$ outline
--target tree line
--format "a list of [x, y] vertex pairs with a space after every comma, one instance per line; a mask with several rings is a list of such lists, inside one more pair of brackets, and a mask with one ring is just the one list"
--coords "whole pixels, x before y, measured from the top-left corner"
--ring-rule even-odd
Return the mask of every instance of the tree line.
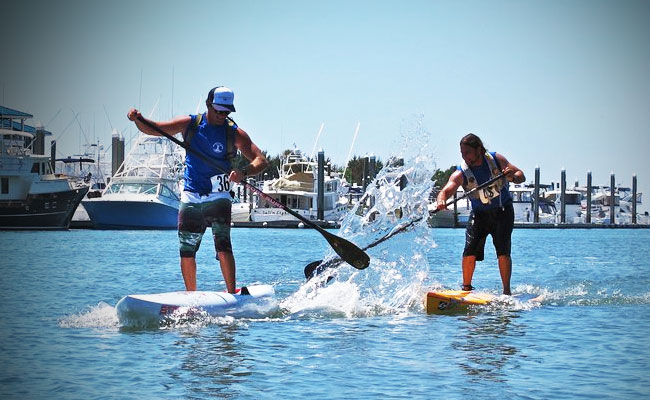
[[[379, 157], [374, 159], [374, 164], [370, 166], [370, 161], [367, 157], [361, 156], [354, 156], [348, 163], [346, 168], [332, 163], [328, 156], [325, 161], [327, 171], [328, 165], [331, 171], [341, 174], [345, 171], [345, 179], [349, 184], [363, 185], [364, 169], [367, 176], [372, 167], [374, 166], [375, 175], [385, 166]], [[262, 151], [269, 162], [269, 164], [267, 168], [255, 176], [256, 180], [273, 179], [278, 178], [281, 164], [286, 157], [293, 150], [287, 149], [280, 154], [274, 155], [269, 155], [266, 151]], [[456, 170], [456, 166], [452, 166], [446, 170], [436, 169], [431, 179], [435, 181], [438, 188], [442, 187], [447, 181], [452, 173]], [[233, 168], [239, 168], [245, 166], [248, 162], [240, 153], [233, 161]], [[396, 166], [404, 165], [402, 160], [389, 160], [389, 164]]]

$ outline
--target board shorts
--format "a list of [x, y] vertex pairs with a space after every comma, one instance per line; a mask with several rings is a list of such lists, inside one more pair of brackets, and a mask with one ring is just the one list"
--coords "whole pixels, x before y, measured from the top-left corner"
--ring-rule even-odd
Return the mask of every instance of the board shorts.
[[230, 237], [231, 213], [231, 208], [232, 204], [230, 198], [220, 198], [210, 201], [197, 203], [191, 202], [181, 202], [178, 218], [178, 231], [180, 256], [194, 258], [200, 246], [203, 235], [207, 227], [211, 227], [214, 240], [215, 251], [218, 257], [218, 252], [228, 252], [232, 253], [232, 247]]
[[488, 210], [471, 212], [467, 223], [465, 247], [463, 252], [463, 256], [476, 256], [476, 261], [483, 261], [484, 257], [484, 247], [487, 236], [491, 234], [497, 257], [504, 255], [510, 256], [511, 250], [511, 236], [514, 226], [514, 209], [512, 203], [504, 206]]

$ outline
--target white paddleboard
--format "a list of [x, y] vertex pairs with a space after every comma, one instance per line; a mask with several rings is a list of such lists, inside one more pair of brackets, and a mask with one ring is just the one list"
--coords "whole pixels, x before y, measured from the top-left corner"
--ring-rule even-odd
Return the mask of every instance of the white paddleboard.
[[182, 291], [152, 294], [136, 294], [123, 297], [116, 305], [118, 320], [124, 325], [138, 324], [137, 325], [157, 323], [173, 316], [191, 316], [198, 313], [206, 313], [211, 316], [220, 316], [232, 314], [258, 299], [271, 298], [275, 295], [272, 285], [253, 285], [245, 288], [248, 294], [241, 294], [240, 288], [235, 295], [225, 292], [199, 291]]

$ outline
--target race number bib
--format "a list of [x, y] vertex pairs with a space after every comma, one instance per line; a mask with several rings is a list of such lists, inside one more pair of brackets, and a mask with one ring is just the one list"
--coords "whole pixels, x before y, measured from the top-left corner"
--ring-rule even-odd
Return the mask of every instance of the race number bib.
[[230, 192], [230, 181], [227, 174], [221, 174], [217, 175], [211, 177], [212, 189], [212, 193]]
[[492, 201], [491, 200], [499, 196], [499, 189], [495, 183], [484, 188], [479, 191], [479, 197], [482, 203], [484, 204], [488, 204]]

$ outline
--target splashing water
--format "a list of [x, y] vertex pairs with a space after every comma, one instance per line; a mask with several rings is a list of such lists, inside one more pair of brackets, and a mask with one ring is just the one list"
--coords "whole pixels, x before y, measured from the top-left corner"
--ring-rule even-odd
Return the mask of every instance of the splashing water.
[[[422, 124], [422, 115], [403, 123], [400, 135], [401, 150], [393, 156], [367, 188], [363, 197], [348, 214], [342, 223], [339, 235], [355, 243], [362, 248], [372, 244], [392, 231], [397, 227], [412, 223], [412, 227], [367, 250], [371, 258], [370, 266], [366, 270], [359, 271], [346, 264], [329, 270], [307, 282], [294, 294], [283, 301], [280, 305], [291, 314], [300, 315], [310, 311], [310, 315], [325, 310], [328, 314], [339, 313], [348, 317], [401, 313], [415, 306], [421, 307], [423, 287], [429, 267], [424, 253], [435, 245], [427, 227], [427, 207], [429, 195], [433, 187], [432, 175], [435, 168], [429, 149], [430, 135]], [[330, 249], [324, 261], [334, 258], [335, 254]]]
[[104, 302], [101, 302], [96, 305], [80, 313], [67, 316], [60, 320], [59, 321], [59, 326], [66, 328], [119, 328], [119, 322], [116, 311], [114, 307]]

